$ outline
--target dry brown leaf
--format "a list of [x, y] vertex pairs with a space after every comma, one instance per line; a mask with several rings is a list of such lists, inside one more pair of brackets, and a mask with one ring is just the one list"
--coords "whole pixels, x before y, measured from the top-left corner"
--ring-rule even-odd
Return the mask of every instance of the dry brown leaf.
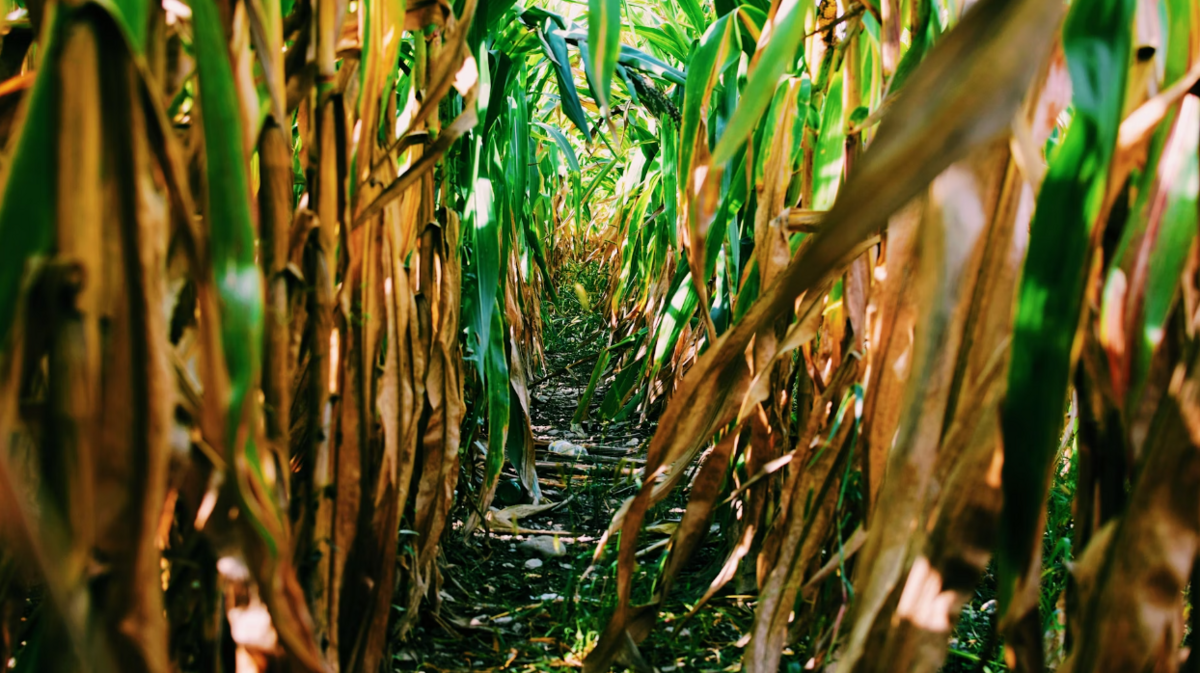
[[887, 603], [902, 576], [911, 549], [920, 544], [923, 506], [934, 472], [957, 359], [974, 284], [992, 220], [983, 200], [989, 181], [999, 182], [986, 158], [991, 154], [983, 149], [975, 155], [984, 161], [958, 163], [936, 179], [930, 189], [928, 212], [920, 226], [918, 249], [919, 266], [915, 286], [920, 315], [912, 349], [912, 374], [908, 379], [895, 442], [888, 458], [887, 475], [882, 484], [877, 505], [879, 516], [871, 522], [867, 541], [858, 559], [856, 593], [860, 601], [841, 662], [850, 671], [871, 669], [871, 663], [884, 661], [865, 656], [870, 636], [877, 631], [876, 620], [886, 618]]
[[1200, 540], [1200, 385], [1195, 344], [1189, 344], [1186, 365], [1181, 363], [1175, 371], [1170, 391], [1161, 404], [1149, 436], [1144, 458], [1124, 515], [1114, 524], [1109, 543], [1099, 534], [1083, 555], [1088, 578], [1093, 571], [1095, 579], [1082, 582], [1085, 588], [1094, 582], [1094, 591], [1083, 595], [1086, 607], [1074, 646], [1060, 671], [1088, 671], [1175, 670], [1178, 665], [1176, 646], [1182, 636], [1183, 590], [1187, 585]]
[[[662, 467], [705, 441], [730, 417], [726, 409], [745, 379], [743, 354], [752, 337], [763, 326], [790, 309], [795, 298], [831, 272], [861, 254], [872, 231], [946, 167], [970, 149], [1005, 132], [1033, 74], [1044, 58], [1064, 8], [1035, 0], [982, 0], [934, 49], [906, 85], [906, 95], [894, 104], [871, 146], [825, 220], [826, 226], [745, 314], [741, 322], [710, 347], [684, 379], [664, 413], [648, 452], [646, 482], [650, 484]], [[617, 652], [626, 621], [634, 561], [636, 533], [650, 497], [644, 488], [625, 514], [618, 570], [618, 605], [596, 649], [588, 656], [585, 671], [605, 670]]]

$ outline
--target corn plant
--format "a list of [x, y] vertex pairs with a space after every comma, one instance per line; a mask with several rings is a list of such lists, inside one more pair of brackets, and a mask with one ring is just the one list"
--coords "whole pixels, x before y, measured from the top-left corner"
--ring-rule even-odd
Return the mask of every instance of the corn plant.
[[[675, 95], [681, 119], [663, 120], [657, 165], [623, 175], [610, 225], [620, 240], [609, 306], [623, 355], [598, 360], [593, 378], [613, 382], [599, 406], [601, 415], [655, 414], [654, 400], [666, 398], [639, 491], [617, 514], [608, 532], [619, 533], [617, 606], [584, 670], [604, 670], [614, 662], [649, 670], [637, 648], [715, 515], [728, 510], [729, 558], [692, 614], [728, 582], [759, 595], [742, 670], [777, 670], [783, 648], [803, 642], [814, 666], [836, 660], [839, 670], [937, 670], [945, 656], [954, 622], [994, 552], [1008, 662], [1026, 671], [1048, 666], [1039, 599], [1042, 530], [1050, 469], [1065, 462], [1079, 469], [1074, 544], [1081, 558], [1067, 596], [1068, 668], [1123, 670], [1173, 664], [1193, 558], [1187, 486], [1155, 472], [1155, 460], [1182, 476], [1186, 439], [1192, 275], [1187, 266], [1196, 226], [1193, 126], [1187, 123], [1197, 71], [1196, 12], [1187, 3], [1077, 2], [1071, 8], [1036, 2], [914, 3], [826, 3], [717, 4], [715, 13], [664, 7], [659, 25], [643, 29], [666, 51], [682, 15], [695, 22], [695, 42], [674, 45], [687, 82]], [[697, 459], [688, 507], [659, 568], [649, 604], [632, 605], [638, 533], [649, 507], [682, 483]], [[1079, 430], [1062, 436], [1070, 389]], [[1150, 583], [1167, 590], [1162, 601], [1147, 598]]]
[[[533, 503], [541, 501], [531, 420], [532, 379], [545, 362], [542, 320], [560, 304], [559, 272], [567, 263], [595, 262], [610, 275], [602, 296], [580, 297], [610, 328], [573, 422], [656, 421], [637, 490], [616, 513], [594, 556], [615, 552], [616, 601], [583, 668], [653, 670], [640, 648], [658, 620], [715, 521], [723, 560], [692, 614], [728, 587], [756, 597], [741, 669], [778, 671], [785, 652], [801, 651], [810, 669], [937, 671], [945, 661], [958, 615], [990, 565], [994, 573], [1005, 662], [1017, 670], [1200, 670], [1200, 657], [1181, 658], [1186, 595], [1200, 548], [1200, 362], [1196, 332], [1200, 206], [1200, 11], [1192, 0], [677, 0], [665, 1], [234, 0], [51, 2], [8, 8], [0, 60], [0, 537], [0, 659], [22, 670], [377, 671], [441, 597], [440, 542], [452, 531], [469, 538], [486, 520], [506, 462]], [[1074, 480], [1067, 590], [1043, 581], [1043, 543], [1055, 476]], [[685, 487], [689, 502], [646, 588], [639, 570], [639, 533], [655, 505]]]
[[34, 670], [260, 670], [282, 659], [298, 670], [378, 670], [396, 634], [409, 630], [423, 606], [438, 603], [437, 551], [459, 474], [459, 433], [465, 411], [459, 337], [461, 215], [465, 209], [459, 176], [445, 169], [446, 151], [476, 124], [479, 81], [468, 38], [478, 8], [435, 2], [218, 3], [200, 0], [192, 4], [44, 4], [18, 13], [38, 39], [15, 57], [21, 72], [5, 84], [22, 99], [9, 133], [0, 229], [6, 236], [2, 284], [5, 460], [0, 461], [6, 539], [4, 601], [21, 609], [35, 589], [40, 596], [22, 634], [5, 621], [5, 660], [20, 641], [19, 666]]

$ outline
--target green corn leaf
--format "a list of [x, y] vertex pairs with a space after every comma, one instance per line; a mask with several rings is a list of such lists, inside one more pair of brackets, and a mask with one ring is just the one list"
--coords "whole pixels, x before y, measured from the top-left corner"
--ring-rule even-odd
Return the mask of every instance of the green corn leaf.
[[642, 182], [641, 190], [628, 215], [628, 231], [624, 246], [623, 256], [625, 261], [618, 275], [616, 289], [613, 293], [614, 308], [627, 299], [629, 292], [632, 288], [631, 284], [638, 269], [639, 257], [635, 253], [639, 248], [639, 239], [643, 233], [643, 221], [652, 198], [661, 179], [661, 173], [653, 172]]
[[137, 56], [144, 54], [149, 26], [149, 11], [150, 3], [146, 0], [100, 0], [97, 4], [105, 8], [124, 34], [133, 52]]
[[0, 202], [0, 239], [5, 242], [0, 248], [0, 348], [6, 344], [15, 319], [20, 289], [28, 262], [32, 257], [48, 254], [55, 234], [57, 169], [55, 158], [58, 152], [55, 89], [57, 82], [54, 65], [58, 59], [63, 10], [49, 12], [45, 19], [47, 41], [42, 57], [44, 65], [39, 71], [28, 97], [25, 120], [9, 160], [2, 190], [3, 198]]
[[637, 383], [644, 368], [645, 358], [642, 358], [621, 370], [601, 402], [600, 409], [601, 416], [608, 419], [614, 419], [621, 409], [621, 405], [628, 397]]
[[515, 4], [515, 0], [492, 0], [486, 4], [486, 15], [485, 22], [489, 31], [495, 30], [504, 14], [507, 10]]
[[692, 158], [697, 142], [708, 142], [708, 138], [696, 138], [701, 122], [709, 107], [709, 103], [715, 86], [722, 73], [731, 65], [736, 64], [740, 54], [739, 34], [732, 14], [726, 14], [717, 20], [704, 34], [689, 64], [687, 81], [681, 118], [679, 166], [690, 172], [693, 167]]
[[575, 219], [577, 227], [582, 227], [580, 175], [580, 166], [573, 148], [563, 132], [559, 129], [540, 122], [533, 122], [548, 133], [564, 154], [568, 166], [570, 179], [574, 187], [570, 191]]
[[589, 0], [588, 25], [588, 44], [590, 48], [591, 77], [595, 87], [595, 94], [603, 116], [608, 116], [609, 96], [612, 81], [620, 51], [620, 37], [621, 23], [620, 0]]
[[779, 131], [779, 118], [783, 113], [785, 107], [789, 107], [793, 103], [787, 97], [789, 87], [787, 81], [783, 80], [776, 89], [772, 97], [771, 103], [762, 123], [754, 134], [755, 160], [754, 176], [756, 183], [760, 183], [764, 178], [764, 173], [770, 158], [770, 149], [773, 143], [775, 134]]
[[1002, 412], [1002, 431], [1006, 449], [1002, 475], [1004, 502], [997, 552], [998, 593], [1002, 610], [1010, 604], [1018, 578], [1024, 574], [1038, 533], [1050, 462], [1056, 451], [1072, 364], [1071, 356], [1083, 300], [1091, 234], [1105, 195], [1108, 172], [1120, 123], [1129, 61], [1134, 0], [1098, 0], [1073, 4], [1063, 29], [1063, 42], [1074, 91], [1075, 116], [1065, 138], [1052, 159], [1030, 228], [1030, 242], [1018, 295], [1007, 393]]
[[666, 225], [667, 239], [674, 248], [676, 244], [676, 224], [678, 220], [678, 198], [679, 194], [678, 171], [678, 153], [679, 133], [675, 124], [668, 119], [663, 121], [660, 127], [662, 150], [660, 157], [663, 179], [663, 207], [664, 211], [662, 219]]
[[737, 7], [738, 15], [739, 31], [741, 35], [742, 50], [748, 56], [752, 56], [756, 47], [755, 35], [760, 34], [767, 17], [767, 11], [756, 6], [747, 4]]
[[737, 171], [728, 182], [728, 188], [724, 190], [724, 194], [706, 239], [706, 275], [710, 275], [714, 272], [717, 262], [718, 255], [725, 241], [727, 230], [746, 201], [747, 189], [747, 182], [745, 176], [745, 165], [743, 161], [738, 167]]
[[584, 393], [580, 398], [572, 419], [572, 424], [580, 424], [586, 417], [589, 406], [604, 372], [607, 368], [611, 358], [611, 350], [605, 349], [600, 355], [594, 367], [587, 387]]
[[[1198, 122], [1195, 118], [1197, 108], [1194, 100], [1185, 99], [1178, 120], [1174, 111], [1170, 112], [1152, 139], [1135, 213], [1145, 212], [1151, 191], [1151, 182], [1158, 172], [1158, 161], [1167, 142], [1167, 132], [1174, 120], [1175, 132], [1181, 137], [1174, 139], [1178, 163], [1174, 168], [1174, 179], [1167, 185], [1159, 187], [1167, 191], [1159, 229], [1160, 233], [1151, 254], [1145, 291], [1140, 346], [1134, 371], [1134, 390], [1140, 390], [1145, 381], [1155, 349], [1160, 345], [1169, 309], [1174, 300], [1183, 262], [1196, 232], [1197, 202], [1197, 152], [1195, 134]], [[1163, 86], [1167, 87], [1177, 82], [1188, 70], [1191, 60], [1192, 3], [1188, 0], [1169, 0], [1165, 4], [1168, 34]], [[1135, 231], [1141, 234], [1141, 228], [1127, 230], [1127, 237]]]
[[783, 0], [776, 12], [771, 30], [771, 37], [763, 49], [756, 68], [747, 81], [737, 109], [715, 147], [712, 160], [715, 165], [721, 165], [730, 160], [736, 151], [747, 139], [770, 103], [779, 79], [793, 65], [804, 35], [804, 17], [812, 4], [812, 0]]
[[[513, 71], [508, 88], [506, 101], [510, 131], [507, 153], [506, 178], [507, 186], [511, 193], [513, 202], [517, 204], [515, 210], [520, 231], [528, 247], [533, 251], [534, 261], [542, 271], [544, 278], [550, 278], [541, 241], [531, 216], [532, 204], [528, 198], [530, 143], [528, 102], [526, 96], [528, 77], [528, 70], [525, 60], [521, 59]], [[546, 287], [552, 299], [556, 301], [553, 283], [547, 283]]]
[[[523, 206], [527, 204], [525, 200], [529, 158], [529, 111], [524, 89], [525, 79], [525, 66], [523, 62], [515, 74], [514, 81], [505, 100], [508, 114], [509, 140], [505, 154], [507, 167], [506, 172], [507, 187]], [[520, 212], [526, 212], [523, 207]]]
[[652, 370], [651, 379], [655, 378], [668, 357], [672, 354], [684, 327], [691, 319], [699, 302], [686, 262], [682, 262], [677, 270], [672, 286], [672, 292], [656, 336], [652, 356]]
[[594, 100], [599, 104], [600, 94], [593, 65], [593, 60], [588, 42], [584, 39], [580, 39], [576, 43], [585, 76], [585, 80], [589, 90]]
[[687, 17], [689, 22], [695, 30], [697, 34], [703, 34], [707, 26], [707, 21], [702, 8], [698, 0], [675, 0]]
[[612, 170], [619, 162], [616, 160], [610, 160], [604, 164], [599, 173], [596, 175], [585, 189], [583, 194], [581, 200], [585, 202], [589, 202], [599, 186], [605, 180]]
[[1169, 310], [1175, 299], [1180, 277], [1197, 231], [1200, 196], [1200, 99], [1189, 95], [1181, 108], [1174, 132], [1177, 136], [1168, 145], [1170, 154], [1163, 159], [1164, 170], [1160, 175], [1170, 178], [1170, 182], [1160, 187], [1165, 193], [1158, 233], [1151, 252], [1147, 272], [1141, 333], [1142, 343], [1138, 351], [1138, 373], [1142, 379], [1150, 369], [1152, 356], [1162, 341]]
[[568, 25], [564, 17], [558, 14], [539, 7], [530, 7], [525, 9], [522, 14], [522, 18], [527, 23], [531, 25], [548, 20], [552, 21], [561, 29], [565, 30]]
[[1192, 25], [1193, 15], [1192, 10], [1195, 5], [1194, 0], [1167, 0], [1166, 4], [1167, 22], [1167, 51], [1163, 87], [1169, 87], [1183, 77], [1191, 64], [1193, 50], [1193, 30], [1200, 27]]
[[620, 51], [619, 62], [624, 65], [630, 66], [672, 83], [683, 85], [686, 81], [686, 72], [674, 67], [651, 55], [627, 45], [620, 45]]
[[487, 60], [480, 58], [481, 81], [490, 87], [489, 95], [486, 104], [486, 108], [479, 111], [485, 112], [484, 123], [481, 127], [481, 135], [486, 137], [500, 116], [508, 108], [503, 103], [504, 97], [514, 85], [511, 76], [513, 68], [513, 60], [508, 54], [501, 52], [493, 52], [495, 56], [495, 72], [483, 61]]
[[843, 171], [845, 143], [845, 130], [843, 124], [843, 77], [840, 71], [832, 81], [826, 95], [813, 167], [813, 208], [819, 210], [828, 210], [835, 201]]
[[757, 261], [754, 257], [748, 261], [749, 267], [737, 296], [737, 301], [734, 307], [734, 322], [737, 323], [745, 315], [759, 295], [761, 288], [761, 281]]
[[221, 327], [224, 352], [231, 388], [227, 411], [229, 419], [228, 437], [231, 451], [243, 417], [243, 408], [257, 379], [262, 339], [262, 304], [261, 273], [255, 258], [255, 229], [250, 210], [250, 192], [241, 126], [240, 105], [218, 12], [213, 0], [192, 0], [193, 26], [205, 145], [207, 152], [208, 216], [211, 234], [210, 250], [214, 278], [220, 299]]
[[681, 62], [687, 62], [688, 50], [687, 45], [678, 40], [675, 36], [660, 28], [647, 26], [637, 25], [635, 31], [637, 35], [643, 38], [655, 48]]
[[812, 100], [812, 81], [805, 76], [801, 81], [797, 99], [797, 113], [793, 122], [793, 150], [791, 159], [794, 166], [798, 166], [803, 157], [803, 139], [807, 120]]
[[574, 150], [564, 133], [559, 129], [541, 122], [533, 122], [548, 133], [562, 151], [570, 171], [577, 174], [580, 172], [580, 166]]
[[483, 486], [483, 492], [488, 493], [492, 492], [504, 463], [506, 441], [510, 416], [510, 387], [508, 365], [505, 350], [505, 327], [502, 315], [502, 309], [497, 298], [491, 312], [490, 337], [485, 356], [487, 374], [485, 381], [488, 409], [488, 445]]
[[472, 317], [478, 339], [476, 366], [480, 376], [486, 378], [486, 354], [490, 346], [493, 321], [492, 311], [496, 303], [497, 291], [501, 276], [500, 237], [500, 227], [495, 212], [495, 199], [492, 176], [500, 174], [500, 169], [493, 166], [494, 141], [485, 142], [480, 138], [475, 152], [474, 185], [471, 196], [470, 217], [473, 224], [474, 244], [473, 251], [477, 285], [476, 314]]
[[932, 28], [931, 16], [932, 12], [932, 0], [912, 0], [919, 3], [916, 23], [909, 29], [912, 36], [912, 43], [898, 64], [890, 86], [890, 92], [894, 93], [899, 91], [907, 79], [920, 63], [931, 46], [933, 41], [930, 35]]
[[579, 98], [570, 66], [566, 42], [562, 34], [556, 29], [550, 28], [547, 20], [544, 30], [539, 30], [543, 48], [553, 67], [558, 83], [562, 106], [565, 114], [590, 143], [591, 135], [587, 119]]
[[[1151, 137], [1142, 169], [1130, 177], [1129, 191], [1133, 196], [1129, 209], [1129, 217], [1107, 272], [1106, 287], [1117, 287], [1112, 284], [1118, 275], [1124, 275], [1129, 281], [1129, 274], [1134, 273], [1142, 246], [1138, 244], [1146, 236], [1150, 221], [1151, 206], [1159, 191], [1160, 162], [1163, 158], [1170, 132], [1174, 126], [1177, 113], [1175, 109], [1169, 109]], [[1169, 2], [1164, 7], [1168, 19], [1169, 33], [1166, 54], [1164, 86], [1175, 83], [1190, 67], [1191, 55], [1188, 43], [1192, 8], [1188, 2]], [[1123, 320], [1115, 316], [1126, 311], [1126, 292], [1104, 292], [1101, 305], [1101, 324], [1110, 324], [1115, 320]], [[1129, 394], [1139, 395], [1148, 372], [1145, 366], [1151, 354], [1139, 347], [1136, 351], [1133, 364], [1129, 373], [1131, 377]], [[1130, 289], [1140, 294], [1146, 287]], [[1154, 274], [1157, 269], [1149, 268], [1147, 274]], [[1138, 320], [1147, 316], [1137, 315]]]
[[618, 64], [615, 70], [616, 75], [620, 78], [623, 83], [628, 95], [634, 104], [640, 106], [644, 104], [639, 99], [636, 92], [636, 88], [632, 82], [625, 67]]

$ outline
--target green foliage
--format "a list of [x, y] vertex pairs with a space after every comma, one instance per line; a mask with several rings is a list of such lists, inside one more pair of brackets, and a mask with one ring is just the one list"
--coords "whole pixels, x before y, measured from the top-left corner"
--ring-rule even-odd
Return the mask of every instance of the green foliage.
[[261, 272], [255, 261], [255, 232], [250, 213], [250, 190], [242, 147], [243, 138], [238, 99], [216, 8], [211, 0], [194, 0], [198, 81], [205, 108], [203, 117], [207, 157], [208, 209], [213, 224], [211, 242], [212, 273], [219, 292], [226, 363], [230, 379], [227, 440], [231, 451], [237, 450], [239, 430], [246, 419], [243, 406], [254, 380], [261, 356], [262, 330], [262, 289]]
[[1131, 39], [1132, 0], [1107, 1], [1073, 5], [1064, 28], [1064, 42], [1074, 90], [1075, 114], [1065, 139], [1052, 158], [1030, 229], [1030, 247], [1026, 257], [1014, 325], [1013, 354], [1003, 418], [1006, 453], [1004, 464], [1005, 506], [997, 557], [1001, 607], [1006, 609], [1036, 541], [1041, 501], [1027, 494], [1045, 492], [1047, 466], [1054, 453], [1072, 367], [1072, 350], [1083, 304], [1084, 284], [1089, 268], [1091, 233], [1102, 206], [1121, 116]]

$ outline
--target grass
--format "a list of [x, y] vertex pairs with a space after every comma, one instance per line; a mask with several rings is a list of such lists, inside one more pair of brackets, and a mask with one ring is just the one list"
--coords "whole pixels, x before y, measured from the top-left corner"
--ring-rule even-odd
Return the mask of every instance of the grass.
[[[547, 351], [567, 355], [577, 353], [576, 357], [582, 357], [597, 351], [604, 346], [601, 333], [605, 327], [604, 313], [598, 305], [604, 299], [608, 281], [608, 271], [597, 262], [581, 262], [568, 258], [562, 262], [556, 273], [555, 283], [558, 288], [557, 303], [547, 301], [543, 302], [544, 344]], [[576, 291], [575, 287], [582, 288], [583, 293]], [[584, 299], [589, 304], [585, 308]]]

